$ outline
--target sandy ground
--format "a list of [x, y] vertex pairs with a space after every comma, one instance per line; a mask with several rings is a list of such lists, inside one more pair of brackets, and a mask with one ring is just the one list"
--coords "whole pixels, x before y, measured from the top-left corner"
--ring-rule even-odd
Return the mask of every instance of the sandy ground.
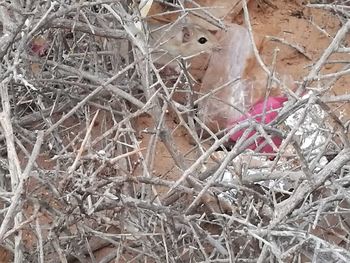
[[[262, 9], [253, 0], [249, 5], [249, 9], [251, 21], [255, 35], [259, 38], [267, 36], [277, 37], [284, 40], [288, 43], [302, 47], [305, 51], [304, 55], [300, 53], [292, 47], [273, 41], [265, 41], [262, 50], [262, 58], [267, 65], [271, 65], [274, 51], [278, 48], [279, 52], [277, 57], [276, 70], [280, 75], [290, 76], [296, 81], [302, 81], [309, 71], [309, 67], [315, 63], [325, 49], [330, 43], [333, 37], [339, 28], [339, 23], [337, 18], [329, 12], [325, 11], [307, 8], [301, 3], [304, 1], [273, 1], [277, 8], [267, 7]], [[167, 178], [167, 179], [177, 177], [177, 170], [174, 166], [171, 157], [163, 145], [159, 143], [157, 149], [157, 155], [162, 161], [155, 162], [155, 174]], [[174, 130], [173, 135], [179, 150], [183, 153], [188, 152], [192, 147], [188, 136], [183, 128], [177, 124], [177, 122], [170, 113], [167, 117], [167, 124], [169, 128]], [[333, 95], [348, 94], [347, 84], [350, 80], [349, 76], [338, 81], [328, 93]], [[338, 105], [332, 105], [335, 113], [345, 121], [350, 118], [350, 107], [347, 103]], [[141, 130], [151, 126], [152, 121], [146, 115], [138, 119], [137, 127]], [[330, 64], [324, 72], [330, 73], [340, 69]], [[243, 24], [243, 19], [240, 14], [239, 16], [230, 20], [239, 24]], [[147, 145], [149, 136], [143, 133], [142, 142], [142, 147]], [[333, 59], [346, 59], [343, 53], [333, 57]], [[187, 159], [189, 163], [193, 162], [193, 155]], [[323, 32], [315, 26], [316, 24], [323, 28]], [[325, 35], [326, 31], [330, 36]], [[254, 71], [250, 73], [254, 76]]]
[[[308, 67], [317, 61], [324, 50], [330, 43], [333, 37], [339, 28], [339, 23], [336, 16], [327, 11], [306, 8], [302, 1], [287, 1], [279, 0], [274, 2], [276, 8], [268, 7], [261, 9], [255, 1], [251, 1], [249, 8], [252, 25], [256, 35], [263, 36], [271, 36], [282, 38], [289, 43], [298, 45], [304, 49], [305, 55], [301, 54], [293, 48], [284, 44], [272, 41], [265, 42], [262, 51], [262, 57], [267, 65], [271, 65], [274, 49], [279, 48], [276, 67], [280, 74], [290, 75], [295, 80], [300, 81], [305, 77], [308, 72]], [[179, 175], [179, 171], [174, 165], [173, 160], [163, 144], [159, 142], [157, 145], [156, 154], [157, 159], [154, 163], [154, 175], [167, 179], [176, 179]], [[189, 152], [192, 147], [188, 136], [183, 128], [178, 123], [171, 114], [166, 116], [166, 123], [173, 131], [173, 137], [179, 150], [183, 153]], [[138, 118], [135, 126], [139, 135], [139, 139], [141, 142], [141, 147], [147, 147], [150, 136], [147, 132], [143, 132], [146, 128], [153, 127], [153, 120], [148, 116], [144, 115]], [[329, 93], [335, 95], [346, 94], [348, 89], [349, 78], [343, 78], [337, 82]], [[349, 105], [333, 105], [337, 115], [343, 118], [348, 119], [350, 115], [350, 109]], [[53, 163], [43, 159], [39, 162], [43, 169], [53, 169]], [[9, 258], [9, 254], [0, 250], [0, 262], [12, 262]], [[333, 64], [329, 64], [324, 71], [328, 73], [334, 72], [339, 68]], [[186, 156], [186, 162], [191, 163], [196, 159], [196, 153], [192, 153]], [[107, 253], [107, 249], [96, 254], [97, 261]], [[230, 20], [243, 25], [243, 20], [240, 14], [237, 18]], [[349, 59], [349, 56], [345, 57], [345, 54], [340, 54], [331, 58], [336, 59]], [[72, 133], [78, 133], [79, 127], [71, 130], [72, 137], [74, 137]], [[97, 124], [95, 137], [97, 135], [100, 128]], [[161, 193], [163, 189], [158, 189]], [[75, 120], [72, 120], [72, 126]]]
[[[316, 62], [324, 50], [330, 43], [335, 34], [339, 28], [339, 23], [337, 18], [329, 12], [325, 11], [307, 8], [302, 3], [303, 1], [281, 1], [273, 1], [277, 8], [267, 7], [261, 9], [253, 0], [249, 5], [250, 15], [254, 33], [259, 38], [266, 36], [271, 36], [280, 38], [291, 44], [301, 46], [304, 50], [304, 54], [301, 54], [292, 47], [273, 41], [266, 41], [262, 49], [262, 57], [267, 65], [271, 65], [274, 50], [279, 49], [276, 66], [277, 72], [282, 75], [290, 76], [296, 81], [302, 81], [308, 72], [311, 65]], [[154, 175], [167, 179], [175, 179], [179, 177], [179, 171], [174, 164], [170, 155], [162, 143], [158, 143], [156, 154], [157, 159], [154, 164]], [[173, 136], [179, 151], [183, 153], [189, 152], [192, 147], [188, 136], [183, 128], [178, 123], [170, 113], [166, 121], [167, 126], [173, 130]], [[346, 94], [349, 78], [343, 78], [334, 85], [328, 94], [335, 95]], [[349, 119], [350, 107], [346, 104], [342, 105], [332, 105], [336, 114], [344, 119]], [[153, 125], [153, 121], [147, 116], [143, 116], [138, 119], [137, 124], [138, 130], [141, 131]], [[141, 133], [141, 145], [147, 147], [150, 135], [146, 133]], [[340, 68], [331, 64], [326, 67], [325, 72], [329, 73], [334, 72]], [[327, 239], [332, 240], [338, 244], [341, 240], [336, 238], [336, 235], [329, 233]], [[186, 157], [187, 163], [192, 163], [197, 155], [193, 153]], [[239, 16], [230, 21], [243, 25], [243, 18]], [[333, 57], [335, 59], [345, 58], [343, 53]], [[103, 257], [104, 253], [101, 251], [97, 257]], [[164, 189], [159, 188], [159, 195]], [[317, 25], [323, 29], [321, 30], [314, 25]]]

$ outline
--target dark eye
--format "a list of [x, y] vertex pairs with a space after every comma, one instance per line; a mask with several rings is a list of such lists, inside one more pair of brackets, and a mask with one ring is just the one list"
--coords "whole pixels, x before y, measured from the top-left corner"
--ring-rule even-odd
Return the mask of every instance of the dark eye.
[[205, 44], [208, 40], [204, 37], [202, 37], [198, 39], [198, 42], [201, 44]]

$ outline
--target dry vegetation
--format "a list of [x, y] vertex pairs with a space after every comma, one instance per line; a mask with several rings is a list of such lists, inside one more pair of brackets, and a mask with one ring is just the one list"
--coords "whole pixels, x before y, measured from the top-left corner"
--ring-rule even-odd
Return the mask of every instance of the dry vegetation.
[[[245, 11], [246, 19], [285, 13], [292, 7], [291, 16], [297, 16], [321, 35], [328, 35], [324, 48], [313, 51], [305, 43], [303, 48], [275, 38], [287, 50], [293, 50], [295, 68], [304, 70], [289, 73], [297, 80], [297, 90], [272, 124], [260, 127], [283, 135], [285, 139], [274, 159], [244, 149], [250, 144], [242, 140], [229, 150], [223, 146], [229, 136], [202, 139], [197, 134], [204, 126], [196, 116], [195, 102], [200, 94], [195, 92], [187, 70], [183, 70], [172, 80], [148, 61], [146, 34], [136, 34], [135, 20], [139, 18], [135, 1], [59, 1], [13, 0], [0, 2], [0, 20], [2, 27], [0, 42], [0, 86], [1, 98], [0, 127], [1, 152], [0, 167], [0, 222], [1, 262], [247, 262], [350, 262], [350, 193], [350, 143], [348, 137], [347, 109], [350, 97], [346, 93], [349, 83], [349, 46], [350, 14], [349, 1], [314, 1], [306, 7], [306, 3], [277, 1], [272, 5], [267, 1], [252, 1]], [[172, 99], [176, 90], [185, 93], [186, 101], [182, 104]], [[334, 20], [332, 31], [320, 20], [326, 15]], [[305, 17], [306, 10], [323, 14], [313, 20]], [[267, 66], [273, 74], [276, 66], [271, 52]], [[321, 37], [304, 41], [318, 43]], [[287, 60], [284, 73], [290, 68]], [[249, 17], [248, 10], [256, 13]], [[301, 96], [310, 91], [309, 97]]]

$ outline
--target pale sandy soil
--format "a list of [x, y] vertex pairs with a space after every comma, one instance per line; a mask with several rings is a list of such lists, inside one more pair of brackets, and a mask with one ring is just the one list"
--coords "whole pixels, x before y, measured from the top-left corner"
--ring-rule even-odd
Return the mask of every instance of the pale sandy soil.
[[[309, 66], [315, 63], [325, 49], [330, 43], [333, 37], [339, 28], [339, 22], [335, 15], [328, 11], [324, 11], [305, 7], [302, 1], [287, 1], [280, 0], [273, 1], [277, 8], [267, 7], [263, 9], [259, 8], [254, 0], [249, 4], [249, 8], [252, 25], [255, 34], [260, 36], [272, 36], [282, 38], [289, 43], [296, 44], [304, 48], [306, 54], [309, 58], [298, 52], [293, 48], [280, 43], [269, 41], [265, 42], [262, 51], [262, 57], [267, 65], [271, 65], [273, 53], [276, 48], [280, 50], [278, 54], [276, 68], [280, 74], [290, 75], [295, 81], [300, 81], [305, 77], [308, 72]], [[161, 142], [157, 142], [156, 159], [154, 163], [153, 175], [165, 179], [175, 180], [179, 177], [180, 173], [174, 164], [173, 160], [166, 148]], [[180, 126], [171, 113], [166, 116], [166, 124], [173, 131], [172, 135], [180, 152], [185, 153], [189, 152], [193, 146], [184, 128]], [[136, 132], [141, 147], [147, 147], [149, 142], [150, 134], [143, 131], [147, 128], [151, 131], [154, 127], [154, 121], [147, 115], [139, 116], [135, 124]], [[335, 84], [329, 94], [336, 95], [347, 94], [350, 78], [343, 78]], [[114, 123], [108, 118], [102, 117], [102, 120], [97, 123], [93, 129], [92, 139], [101, 134], [102, 127], [110, 127]], [[350, 107], [347, 103], [343, 105], [333, 105], [336, 114], [346, 120], [349, 119]], [[69, 136], [63, 144], [69, 143], [69, 138], [73, 138], [80, 131], [80, 127], [74, 127], [76, 121], [72, 118], [64, 124], [68, 127], [73, 127], [69, 129]], [[42, 169], [53, 169], [56, 164], [48, 159], [53, 157], [42, 155], [38, 163]], [[197, 159], [196, 151], [186, 155], [186, 161], [189, 165]], [[8, 253], [0, 250], [0, 262], [11, 262]], [[97, 252], [96, 257], [97, 261], [112, 249], [106, 248]], [[334, 72], [340, 68], [331, 64], [326, 67], [326, 73]], [[243, 25], [243, 20], [240, 15], [232, 20]], [[350, 59], [344, 54], [331, 57], [333, 58]], [[165, 188], [157, 188], [159, 195], [168, 189]], [[339, 242], [334, 236], [330, 235], [330, 239], [335, 239], [335, 242]], [[316, 24], [322, 28], [323, 32], [313, 24]], [[23, 164], [27, 160], [22, 156]], [[326, 31], [330, 36], [325, 35]], [[146, 149], [141, 152], [145, 153]]]
[[[285, 39], [288, 43], [300, 45], [305, 51], [305, 52], [312, 60], [308, 59], [293, 48], [273, 41], [268, 41], [264, 43], [262, 51], [262, 57], [267, 65], [271, 65], [273, 53], [276, 48], [280, 50], [278, 54], [276, 66], [277, 72], [282, 75], [291, 76], [296, 81], [302, 81], [309, 71], [309, 67], [318, 59], [324, 50], [331, 42], [332, 38], [339, 28], [339, 23], [336, 17], [329, 12], [305, 7], [302, 3], [304, 1], [276, 1], [277, 10], [270, 7], [262, 9], [258, 7], [256, 3], [251, 2], [249, 6], [251, 21], [255, 35], [259, 38], [266, 36], [272, 36]], [[177, 177], [176, 173], [176, 169], [173, 165], [171, 156], [160, 142], [157, 149], [157, 155], [163, 160], [155, 162], [155, 170], [157, 175], [168, 178]], [[169, 113], [167, 120], [167, 125], [171, 128], [175, 130], [173, 134], [178, 146], [179, 150], [184, 153], [188, 151], [193, 147], [190, 142], [188, 136], [182, 127], [176, 124], [178, 123]], [[329, 94], [335, 95], [348, 94], [348, 89], [349, 77], [340, 79], [329, 92]], [[335, 113], [345, 121], [350, 118], [350, 105], [347, 103], [339, 105], [333, 105]], [[138, 123], [139, 131], [151, 126], [152, 122], [146, 115], [138, 119]], [[148, 142], [148, 135], [143, 133], [142, 140], [142, 146], [146, 146]], [[327, 69], [327, 73], [336, 72], [337, 66], [330, 65]], [[243, 19], [240, 15], [232, 21], [241, 24], [243, 23]], [[311, 23], [310, 21], [322, 27], [324, 31], [323, 33]], [[340, 53], [337, 58], [345, 59], [350, 57]], [[193, 157], [188, 158], [189, 163], [193, 162]], [[330, 36], [326, 36], [324, 32], [330, 33]]]

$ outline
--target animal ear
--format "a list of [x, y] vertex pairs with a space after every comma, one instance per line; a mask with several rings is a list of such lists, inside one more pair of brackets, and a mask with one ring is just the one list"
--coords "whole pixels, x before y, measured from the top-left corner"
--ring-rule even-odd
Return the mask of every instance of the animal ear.
[[182, 42], [185, 43], [189, 42], [191, 37], [190, 29], [186, 26], [185, 25], [182, 29]]

